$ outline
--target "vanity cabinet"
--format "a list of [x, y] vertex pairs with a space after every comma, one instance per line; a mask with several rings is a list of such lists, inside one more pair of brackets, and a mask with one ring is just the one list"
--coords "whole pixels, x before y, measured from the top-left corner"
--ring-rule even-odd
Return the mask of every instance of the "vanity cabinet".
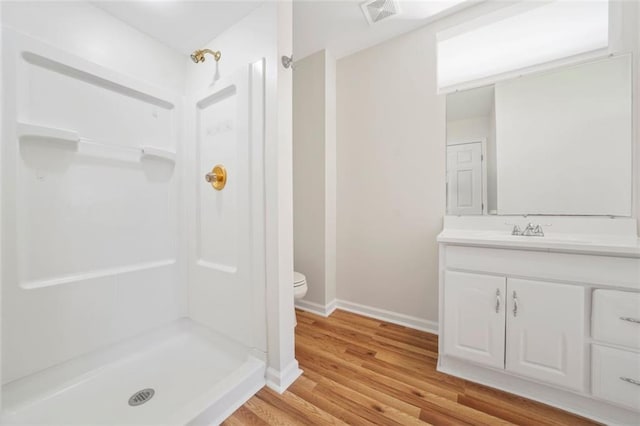
[[640, 353], [594, 344], [592, 351], [592, 387], [593, 395], [599, 398], [637, 410], [640, 406]]
[[592, 334], [594, 339], [600, 342], [625, 346], [632, 348], [640, 349], [640, 293], [614, 290], [596, 289], [593, 294], [592, 325]]
[[540, 381], [578, 390], [584, 389], [585, 347], [585, 292], [584, 287], [550, 282], [507, 278], [507, 292], [506, 367], [508, 371]]
[[440, 278], [439, 371], [555, 406], [607, 424], [640, 425], [640, 240], [636, 246], [596, 246], [541, 238], [507, 237], [500, 239], [486, 232], [446, 229], [440, 236]]
[[500, 368], [504, 368], [505, 352], [505, 312], [504, 303], [506, 292], [506, 279], [502, 277], [447, 271], [446, 278], [448, 284], [445, 288], [445, 298], [447, 305], [445, 311], [445, 332], [448, 337], [445, 341], [445, 352], [479, 364]]
[[574, 389], [580, 390], [584, 387], [585, 343], [585, 297], [583, 288], [569, 285], [453, 271], [445, 271], [444, 302], [444, 353], [479, 364], [506, 370], [516, 374]]
[[593, 292], [592, 323], [592, 334], [594, 342], [592, 346], [592, 389], [593, 395], [599, 398], [634, 409], [640, 410], [640, 293], [615, 290], [598, 289]]

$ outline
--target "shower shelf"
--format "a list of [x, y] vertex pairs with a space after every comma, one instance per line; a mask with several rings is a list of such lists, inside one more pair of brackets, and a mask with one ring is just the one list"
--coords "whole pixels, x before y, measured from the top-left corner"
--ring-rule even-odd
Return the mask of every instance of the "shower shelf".
[[28, 138], [48, 139], [60, 142], [67, 142], [76, 146], [76, 148], [81, 144], [116, 150], [123, 150], [140, 153], [140, 158], [158, 159], [175, 162], [176, 154], [174, 151], [145, 145], [138, 148], [119, 145], [106, 144], [82, 137], [75, 131], [19, 122], [17, 124], [17, 133], [20, 140]]
[[53, 128], [42, 126], [18, 122], [17, 127], [18, 138], [30, 138], [28, 137], [36, 138], [53, 139], [58, 141], [62, 141], [74, 143], [78, 143], [81, 139], [78, 133], [74, 131], [62, 129]]
[[164, 149], [152, 147], [153, 146], [141, 146], [141, 153], [143, 157], [158, 158], [170, 161], [175, 162], [176, 153], [172, 151]]

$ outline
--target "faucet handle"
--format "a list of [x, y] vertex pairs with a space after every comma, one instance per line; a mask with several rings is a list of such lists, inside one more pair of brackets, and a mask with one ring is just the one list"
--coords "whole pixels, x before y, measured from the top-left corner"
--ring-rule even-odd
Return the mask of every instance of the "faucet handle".
[[530, 221], [525, 228], [521, 235], [526, 236], [533, 236], [535, 227], [534, 226]]
[[504, 223], [504, 224], [509, 226], [513, 226], [513, 228], [511, 234], [512, 235], [516, 236], [520, 236], [522, 235], [522, 231], [518, 224], [507, 222]]

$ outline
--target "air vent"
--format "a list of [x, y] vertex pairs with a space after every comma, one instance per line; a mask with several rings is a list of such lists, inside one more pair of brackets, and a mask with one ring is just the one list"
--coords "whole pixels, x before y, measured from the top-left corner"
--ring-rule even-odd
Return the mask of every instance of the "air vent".
[[368, 0], [360, 4], [365, 17], [370, 25], [374, 24], [398, 14], [400, 11], [397, 0]]

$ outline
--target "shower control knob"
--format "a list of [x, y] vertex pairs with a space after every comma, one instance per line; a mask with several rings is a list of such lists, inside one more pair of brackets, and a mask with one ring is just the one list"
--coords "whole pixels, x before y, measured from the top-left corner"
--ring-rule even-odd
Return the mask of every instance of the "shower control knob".
[[217, 190], [221, 190], [225, 187], [227, 178], [227, 173], [225, 167], [222, 165], [216, 165], [211, 171], [205, 175], [205, 181], [211, 184], [213, 188]]

